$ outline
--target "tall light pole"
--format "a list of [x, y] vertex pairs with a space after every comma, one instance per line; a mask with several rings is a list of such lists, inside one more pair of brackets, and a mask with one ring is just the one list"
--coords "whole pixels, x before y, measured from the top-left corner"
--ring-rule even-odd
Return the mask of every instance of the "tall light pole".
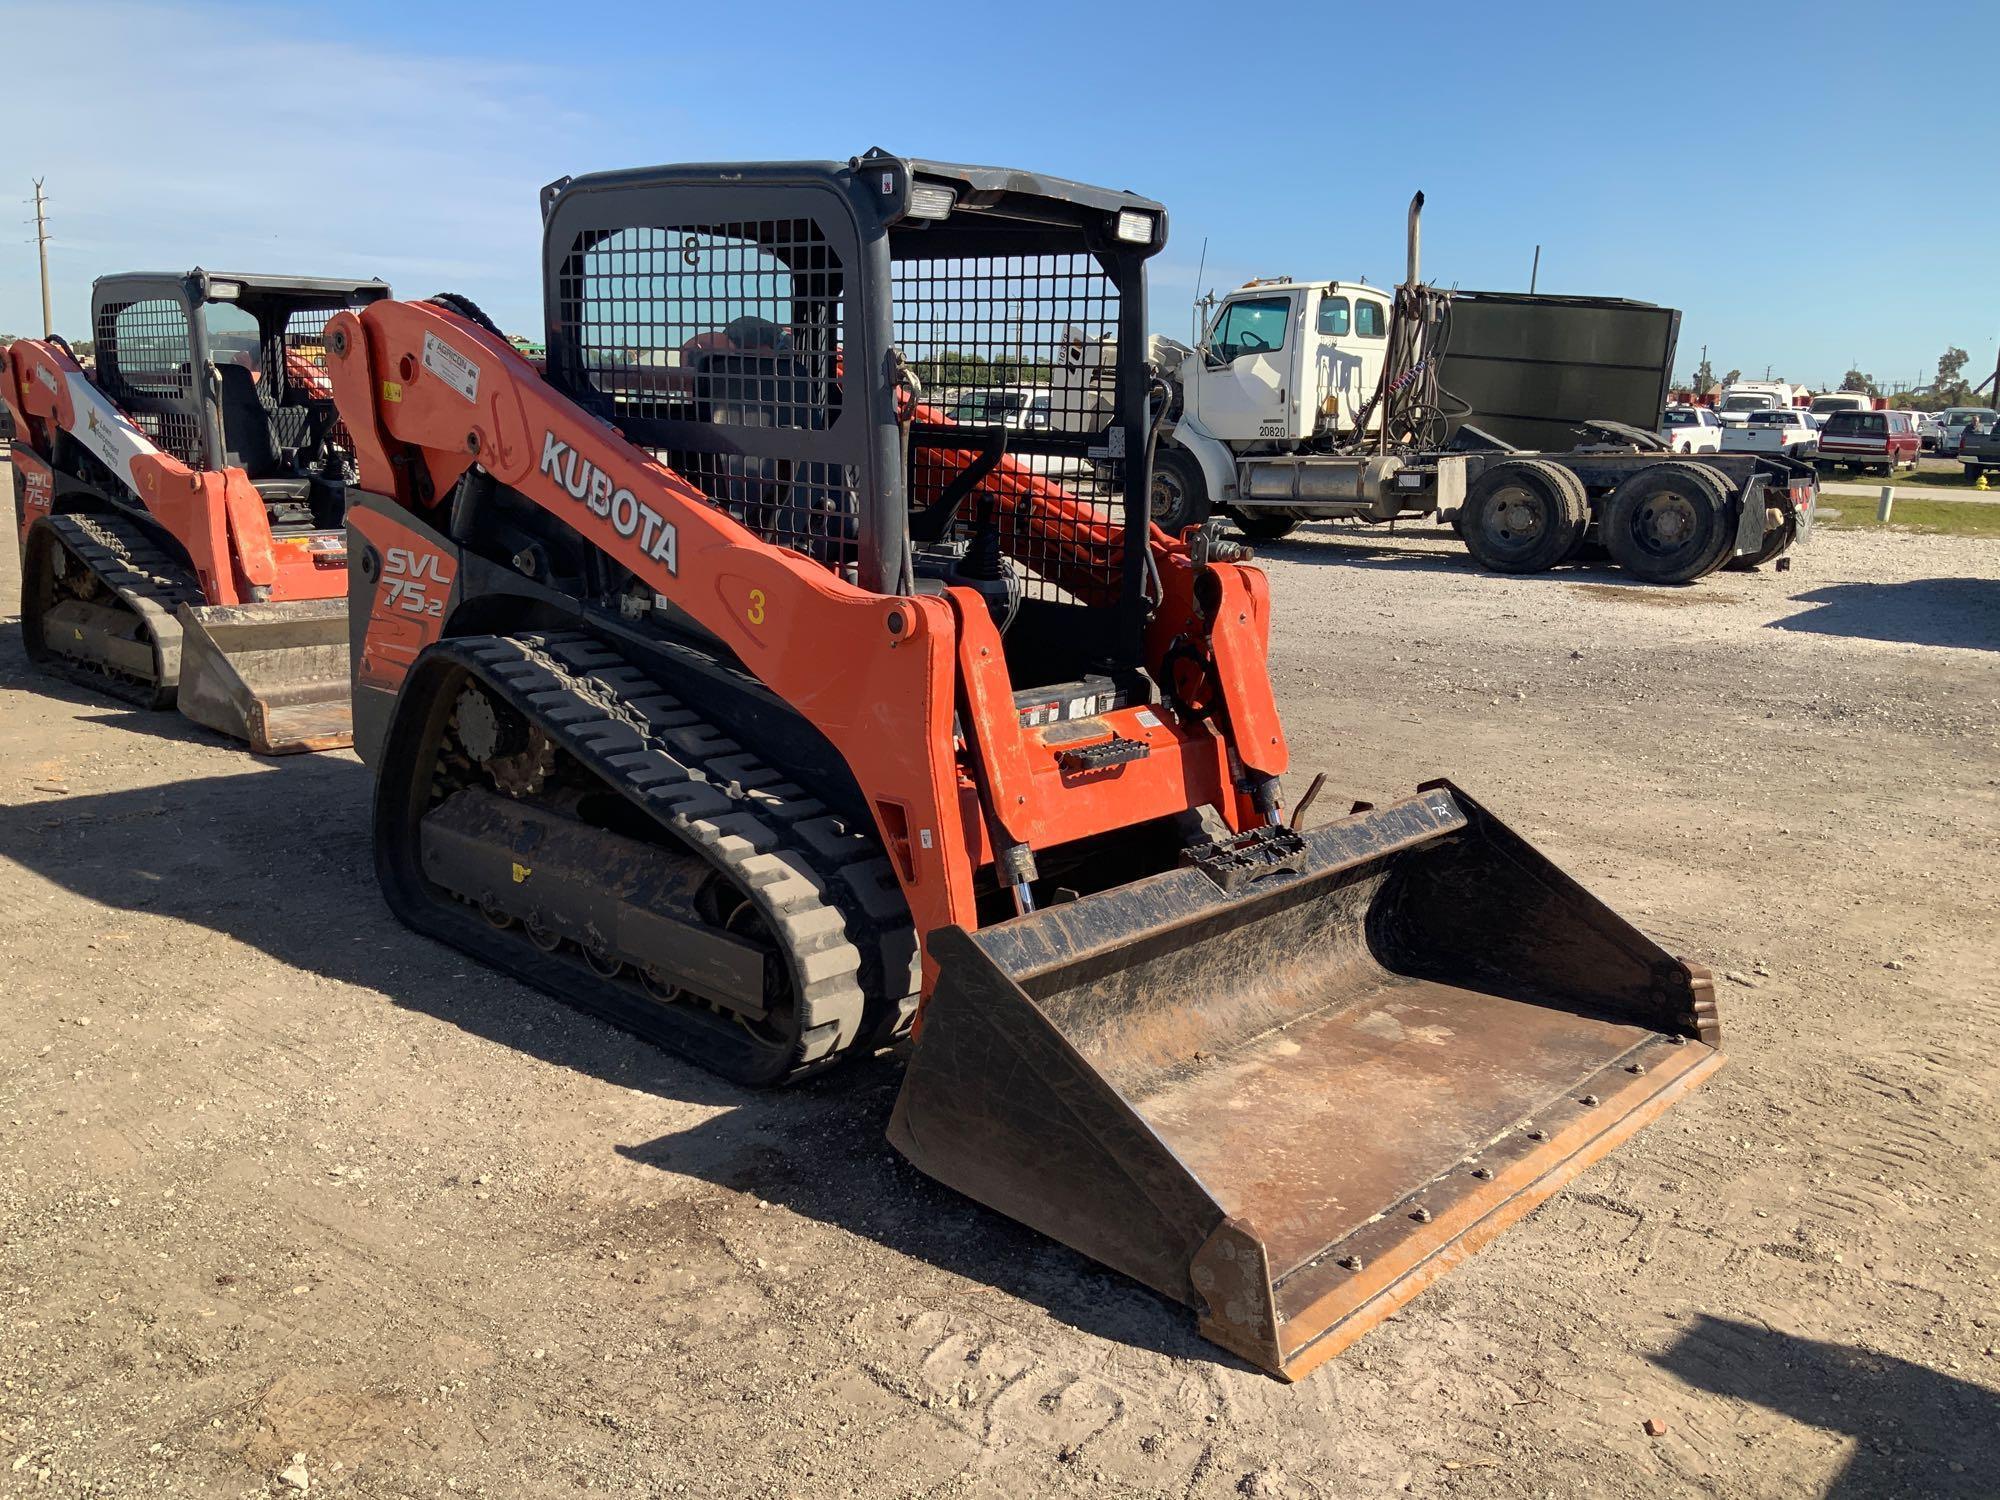
[[36, 232], [39, 264], [44, 338], [53, 336], [52, 301], [48, 267], [47, 250], [46, 202], [43, 179], [34, 179], [34, 197]]

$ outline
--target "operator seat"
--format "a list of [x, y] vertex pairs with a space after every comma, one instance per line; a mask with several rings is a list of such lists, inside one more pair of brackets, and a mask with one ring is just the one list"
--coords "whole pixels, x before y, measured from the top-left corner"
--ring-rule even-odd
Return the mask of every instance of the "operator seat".
[[310, 499], [311, 479], [290, 473], [278, 444], [273, 414], [261, 402], [252, 370], [232, 362], [218, 366], [221, 422], [225, 463], [243, 469], [265, 501], [298, 502]]
[[[769, 427], [814, 430], [828, 426], [830, 411], [821, 409], [823, 381], [815, 380], [815, 366], [796, 352], [791, 330], [759, 316], [743, 315], [726, 325], [724, 346], [699, 348], [691, 359], [697, 409], [707, 421], [722, 426]], [[732, 516], [773, 544], [798, 550], [828, 566], [852, 565], [858, 549], [858, 523], [851, 507], [834, 499], [845, 494], [845, 477], [839, 465], [736, 454], [720, 455], [710, 494]]]

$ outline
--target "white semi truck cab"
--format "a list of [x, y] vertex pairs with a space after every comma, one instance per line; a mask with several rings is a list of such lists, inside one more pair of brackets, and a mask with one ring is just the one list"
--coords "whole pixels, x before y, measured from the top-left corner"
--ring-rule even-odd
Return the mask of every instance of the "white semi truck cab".
[[1342, 280], [1302, 281], [1281, 277], [1252, 280], [1231, 291], [1214, 307], [1196, 348], [1156, 336], [1148, 353], [1178, 388], [1174, 423], [1155, 456], [1155, 519], [1171, 530], [1221, 509], [1254, 537], [1278, 536], [1302, 519], [1362, 515], [1385, 519], [1410, 510], [1448, 509], [1463, 492], [1462, 462], [1446, 457], [1415, 465], [1396, 454], [1364, 451], [1383, 422], [1380, 391], [1392, 344], [1393, 289]]
[[1201, 430], [1224, 442], [1296, 444], [1321, 436], [1358, 437], [1362, 414], [1380, 379], [1388, 344], [1390, 292], [1364, 284], [1337, 281], [1304, 283], [1280, 278], [1252, 281], [1230, 293], [1215, 309], [1200, 346], [1184, 355], [1180, 371], [1186, 414]]

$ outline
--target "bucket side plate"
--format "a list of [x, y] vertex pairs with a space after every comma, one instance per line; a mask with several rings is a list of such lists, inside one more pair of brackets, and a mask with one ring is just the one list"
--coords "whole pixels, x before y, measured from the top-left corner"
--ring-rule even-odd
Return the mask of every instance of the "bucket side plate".
[[245, 605], [181, 606], [182, 648], [179, 707], [190, 719], [249, 744], [256, 752], [271, 755], [342, 748], [352, 744], [347, 607], [344, 598]]

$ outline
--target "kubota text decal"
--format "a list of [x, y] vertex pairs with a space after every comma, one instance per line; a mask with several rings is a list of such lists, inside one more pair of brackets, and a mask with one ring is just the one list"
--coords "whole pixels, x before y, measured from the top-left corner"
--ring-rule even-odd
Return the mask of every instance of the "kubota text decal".
[[549, 431], [545, 435], [539, 469], [598, 516], [608, 518], [617, 534], [628, 539], [637, 536], [642, 550], [653, 559], [662, 562], [669, 573], [677, 576], [677, 528], [639, 499], [630, 489], [618, 485], [598, 466]]

